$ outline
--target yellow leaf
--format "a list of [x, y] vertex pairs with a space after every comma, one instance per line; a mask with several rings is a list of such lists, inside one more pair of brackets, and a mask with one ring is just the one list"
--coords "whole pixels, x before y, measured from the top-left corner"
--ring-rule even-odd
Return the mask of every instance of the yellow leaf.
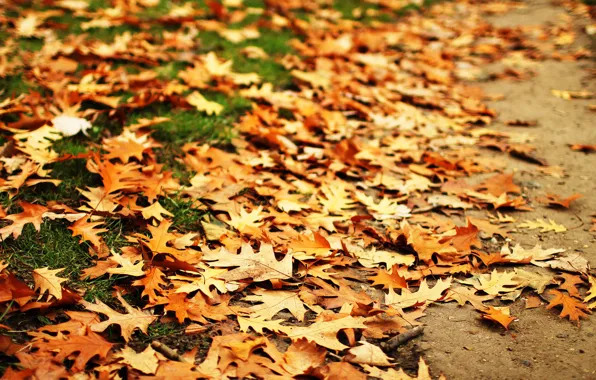
[[37, 33], [37, 28], [41, 25], [42, 21], [36, 14], [30, 14], [17, 20], [15, 25], [17, 34], [21, 37], [34, 37]]
[[412, 292], [407, 289], [401, 289], [401, 294], [399, 295], [394, 292], [393, 289], [389, 289], [389, 293], [385, 296], [385, 303], [396, 308], [406, 308], [421, 304], [426, 304], [430, 302], [439, 300], [443, 298], [443, 292], [449, 288], [451, 284], [451, 279], [450, 277], [445, 280], [439, 279], [433, 288], [429, 288], [425, 278], [422, 280], [418, 291]]
[[498, 272], [497, 270], [493, 270], [493, 272], [489, 274], [481, 274], [469, 279], [458, 281], [464, 284], [474, 286], [477, 290], [481, 290], [490, 295], [499, 295], [499, 293], [506, 293], [515, 291], [519, 285], [519, 282], [512, 279], [516, 276], [516, 272]]
[[298, 296], [298, 293], [290, 291], [274, 290], [257, 289], [252, 291], [254, 294], [243, 298], [242, 301], [254, 302], [258, 302], [261, 304], [252, 306], [247, 309], [253, 313], [257, 317], [271, 320], [280, 310], [287, 310], [299, 321], [303, 321], [306, 310], [302, 301]]
[[547, 221], [543, 219], [539, 218], [534, 221], [527, 221], [519, 224], [518, 227], [532, 229], [541, 229], [540, 233], [541, 232], [546, 232], [550, 231], [558, 233], [568, 231], [565, 227], [556, 223], [551, 219]]
[[244, 208], [244, 206], [242, 206], [239, 214], [231, 210], [227, 212], [230, 216], [230, 221], [226, 222], [237, 230], [242, 233], [251, 228], [258, 228], [263, 225], [263, 222], [259, 222], [262, 217], [260, 214], [262, 212], [263, 208], [260, 206], [249, 213]]
[[156, 353], [151, 346], [147, 346], [145, 350], [140, 353], [136, 353], [130, 346], [126, 346], [123, 350], [115, 354], [115, 357], [120, 359], [124, 363], [129, 365], [133, 368], [141, 372], [150, 375], [154, 375], [158, 367], [158, 360], [156, 356]]
[[67, 279], [58, 277], [57, 274], [66, 268], [63, 268], [52, 270], [47, 267], [33, 270], [33, 277], [35, 284], [35, 290], [40, 289], [40, 295], [43, 295], [46, 291], [52, 296], [59, 300], [62, 299], [62, 290], [61, 283], [67, 281]]
[[165, 215], [171, 217], [175, 216], [165, 209], [160, 203], [156, 201], [156, 202], [151, 205], [141, 209], [141, 213], [144, 219], [148, 220], [152, 217], [160, 221], [161, 221], [165, 218], [161, 215]]
[[348, 348], [337, 339], [338, 332], [343, 329], [355, 328], [359, 328], [363, 329], [367, 327], [363, 322], [365, 318], [348, 316], [343, 318], [327, 321], [319, 321], [314, 323], [309, 326], [284, 326], [280, 324], [281, 320], [267, 321], [261, 319], [238, 317], [238, 322], [240, 326], [240, 330], [246, 332], [249, 328], [253, 328], [257, 333], [263, 333], [263, 329], [281, 332], [285, 334], [293, 340], [304, 338], [332, 350], [342, 350]]
[[207, 100], [199, 92], [195, 91], [186, 97], [187, 102], [191, 105], [196, 107], [197, 111], [202, 111], [210, 115], [218, 115], [222, 112], [224, 108], [221, 104]]
[[112, 252], [111, 260], [119, 264], [121, 266], [117, 268], [109, 268], [106, 273], [115, 274], [121, 274], [136, 277], [141, 277], [145, 275], [145, 273], [143, 270], [143, 266], [144, 264], [142, 260], [137, 263], [138, 264], [133, 264], [130, 259], [121, 256], [115, 252]]

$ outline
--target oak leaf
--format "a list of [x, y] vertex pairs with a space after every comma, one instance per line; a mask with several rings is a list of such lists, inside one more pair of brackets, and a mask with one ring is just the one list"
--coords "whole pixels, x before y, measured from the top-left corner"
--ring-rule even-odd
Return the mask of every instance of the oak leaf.
[[504, 193], [515, 193], [519, 194], [521, 192], [521, 188], [513, 183], [513, 174], [498, 174], [492, 177], [491, 177], [477, 186], [475, 190], [485, 190], [489, 193], [497, 197], [501, 196]]
[[538, 217], [535, 221], [530, 220], [519, 224], [518, 223], [518, 227], [532, 229], [541, 229], [540, 233], [541, 232], [554, 232], [558, 233], [567, 231], [566, 227], [562, 225], [557, 224], [554, 220], [550, 219], [547, 221]]
[[8, 236], [12, 235], [15, 239], [21, 235], [23, 227], [28, 223], [32, 223], [37, 231], [39, 232], [41, 227], [42, 219], [43, 214], [48, 211], [48, 208], [40, 205], [31, 204], [26, 202], [20, 202], [19, 205], [23, 208], [23, 212], [16, 214], [7, 215], [5, 219], [13, 221], [13, 223], [0, 229], [0, 239], [5, 240]]
[[497, 323], [501, 325], [506, 329], [508, 329], [509, 324], [517, 319], [516, 317], [510, 315], [509, 308], [505, 307], [498, 308], [489, 306], [484, 310], [482, 312], [482, 318], [485, 319], [490, 320]]
[[93, 332], [88, 332], [87, 335], [61, 335], [46, 342], [40, 341], [33, 344], [38, 347], [43, 351], [58, 351], [55, 360], [61, 362], [65, 359], [70, 358], [73, 354], [77, 353], [74, 363], [72, 368], [78, 371], [84, 370], [86, 365], [93, 357], [97, 356], [105, 359], [109, 351], [112, 349], [113, 345], [97, 334]]
[[121, 266], [114, 268], [109, 268], [106, 272], [110, 274], [119, 274], [131, 276], [136, 277], [140, 277], [145, 275], [143, 268], [144, 264], [142, 260], [134, 264], [129, 257], [125, 257], [120, 255], [113, 251], [109, 259], [114, 262]]
[[149, 302], [151, 304], [155, 304], [158, 299], [158, 293], [163, 292], [163, 288], [166, 284], [164, 280], [165, 275], [159, 268], [155, 267], [151, 267], [148, 271], [145, 272], [145, 277], [134, 281], [132, 284], [136, 286], [144, 286], [141, 296], [148, 296]]
[[239, 267], [221, 274], [217, 278], [227, 281], [234, 281], [246, 279], [250, 279], [256, 282], [277, 279], [287, 279], [292, 277], [292, 264], [293, 260], [291, 254], [286, 254], [281, 261], [277, 261], [271, 244], [262, 243], [258, 253], [255, 253], [250, 244], [243, 243], [240, 254], [233, 254], [222, 248], [218, 253], [214, 252], [206, 253], [203, 258], [211, 267]]
[[367, 268], [378, 268], [378, 264], [384, 264], [388, 269], [396, 265], [403, 265], [410, 266], [416, 261], [413, 255], [398, 253], [400, 252], [395, 252], [383, 250], [377, 250], [374, 246], [369, 248], [364, 248], [359, 245], [348, 245], [348, 250], [358, 258], [358, 262], [363, 266]]
[[84, 307], [89, 310], [106, 315], [108, 319], [102, 322], [91, 324], [90, 327], [92, 331], [99, 332], [106, 330], [111, 324], [118, 324], [121, 328], [121, 334], [125, 341], [129, 341], [134, 330], [138, 329], [147, 334], [148, 326], [158, 317], [137, 309], [128, 304], [118, 292], [116, 296], [127, 312], [126, 314], [120, 313], [112, 309], [97, 299], [95, 304], [83, 300], [81, 302]]
[[284, 353], [281, 365], [287, 372], [293, 376], [304, 375], [308, 375], [316, 368], [324, 364], [327, 352], [324, 348], [318, 347], [316, 343], [310, 342], [305, 338], [299, 338], [301, 339], [294, 340], [285, 353]]
[[392, 366], [392, 364], [389, 360], [389, 358], [381, 349], [381, 348], [365, 341], [359, 341], [360, 345], [349, 349], [344, 357], [344, 360], [353, 363], [360, 364], [364, 364], [376, 366]]
[[588, 272], [589, 268], [589, 264], [588, 260], [579, 253], [575, 252], [564, 256], [554, 259], [533, 264], [543, 267], [548, 267], [565, 271], [577, 273], [584, 273]]
[[367, 279], [373, 281], [372, 286], [382, 285], [383, 289], [387, 289], [391, 288], [393, 289], [398, 288], [400, 289], [408, 287], [407, 281], [404, 277], [400, 276], [397, 265], [392, 265], [391, 272], [381, 269], [378, 270], [375, 276], [372, 276]]
[[35, 290], [39, 289], [42, 296], [47, 290], [49, 295], [54, 297], [59, 300], [62, 299], [62, 289], [61, 284], [67, 280], [66, 278], [62, 278], [57, 276], [58, 273], [64, 271], [65, 268], [61, 268], [52, 270], [47, 267], [43, 268], [40, 268], [33, 270], [33, 278], [35, 282]]
[[450, 277], [445, 280], [439, 279], [436, 283], [434, 287], [430, 288], [429, 287], [425, 279], [422, 280], [419, 288], [415, 293], [407, 289], [402, 289], [400, 295], [396, 294], [392, 289], [389, 289], [389, 293], [385, 296], [385, 304], [401, 309], [419, 305], [426, 304], [431, 302], [440, 300], [444, 298], [443, 292], [451, 287], [451, 279]]
[[464, 280], [460, 280], [461, 283], [473, 286], [478, 290], [481, 290], [490, 295], [500, 295], [500, 293], [514, 292], [518, 287], [520, 282], [513, 280], [516, 272], [498, 272], [497, 270], [493, 270], [493, 272], [489, 274], [481, 274], [477, 275], [472, 278]]
[[260, 215], [262, 211], [262, 207], [259, 207], [251, 211], [250, 213], [245, 210], [243, 206], [242, 206], [239, 213], [230, 210], [228, 212], [230, 219], [227, 223], [233, 227], [241, 233], [246, 232], [251, 230], [249, 229], [257, 229], [263, 225], [263, 222], [259, 221], [264, 217]]
[[122, 350], [113, 356], [117, 358], [122, 362], [139, 371], [145, 374], [154, 375], [158, 367], [158, 359], [156, 355], [156, 351], [149, 345], [145, 350], [139, 353], [135, 352], [131, 347], [127, 346]]
[[153, 217], [159, 221], [165, 220], [163, 215], [171, 217], [175, 216], [167, 210], [158, 202], [155, 202], [151, 205], [141, 209], [141, 213], [144, 219], [148, 220]]
[[587, 318], [590, 312], [587, 306], [580, 301], [574, 298], [559, 291], [555, 290], [549, 290], [548, 294], [555, 296], [546, 307], [548, 309], [554, 308], [556, 306], [561, 306], [562, 308], [560, 315], [561, 318], [568, 317], [572, 321], [576, 321], [579, 327], [580, 322], [580, 318]]
[[537, 198], [538, 202], [544, 203], [551, 207], [569, 208], [571, 202], [580, 198], [584, 196], [581, 194], [574, 194], [566, 198], [561, 198], [560, 196], [552, 194], [547, 194], [546, 196]]
[[266, 321], [262, 319], [238, 317], [238, 321], [241, 331], [248, 331], [249, 328], [253, 328], [257, 333], [263, 333], [263, 329], [281, 332], [285, 334], [293, 340], [303, 338], [332, 350], [342, 350], [348, 348], [336, 338], [338, 333], [341, 329], [366, 328], [363, 318], [358, 318], [350, 316], [329, 321], [319, 321], [307, 326], [287, 326], [281, 325], [279, 320], [270, 321]]
[[579, 284], [584, 284], [584, 282], [579, 276], [566, 273], [564, 273], [559, 276], [565, 281], [559, 285], [559, 289], [564, 290], [568, 292], [570, 296], [574, 297], [581, 298], [580, 292], [575, 286]]
[[447, 294], [446, 299], [449, 300], [453, 300], [457, 302], [459, 306], [463, 306], [467, 303], [470, 303], [475, 309], [480, 310], [484, 310], [488, 307], [482, 303], [493, 299], [496, 297], [493, 295], [476, 295], [477, 290], [471, 288], [465, 287], [456, 287], [450, 289]]
[[472, 247], [473, 246], [482, 247], [482, 242], [478, 239], [479, 229], [468, 220], [468, 224], [464, 227], [455, 226], [455, 235], [451, 236], [446, 239], [448, 241], [460, 252], [469, 253]]
[[261, 304], [252, 306], [246, 309], [251, 312], [258, 318], [271, 319], [280, 311], [287, 310], [299, 321], [303, 321], [306, 310], [302, 301], [296, 292], [279, 290], [271, 290], [257, 289], [252, 291], [253, 294], [243, 298], [242, 301], [253, 302], [258, 302]]
[[555, 248], [544, 249], [538, 244], [530, 249], [525, 249], [518, 244], [510, 249], [506, 243], [501, 249], [501, 255], [506, 259], [511, 262], [519, 263], [530, 262], [536, 265], [542, 265], [537, 262], [552, 259], [554, 255], [556, 255], [565, 251], [565, 249]]
[[73, 225], [67, 228], [73, 232], [73, 236], [81, 236], [81, 243], [84, 241], [90, 241], [95, 247], [99, 247], [101, 244], [101, 237], [97, 235], [102, 232], [106, 232], [109, 230], [104, 228], [100, 228], [96, 229], [97, 226], [103, 225], [103, 221], [89, 223], [86, 216], [76, 221]]

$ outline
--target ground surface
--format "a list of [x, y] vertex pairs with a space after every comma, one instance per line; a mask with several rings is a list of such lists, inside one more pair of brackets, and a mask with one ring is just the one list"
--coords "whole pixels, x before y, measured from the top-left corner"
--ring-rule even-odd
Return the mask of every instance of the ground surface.
[[[586, 196], [578, 201], [572, 212], [542, 208], [523, 216], [549, 218], [572, 228], [563, 235], [540, 235], [526, 232], [514, 233], [515, 240], [530, 245], [538, 244], [563, 247], [583, 254], [596, 267], [596, 242], [593, 233], [589, 233], [591, 216], [596, 208], [595, 185], [593, 179], [596, 174], [596, 156], [570, 151], [569, 144], [596, 142], [595, 114], [586, 108], [590, 100], [568, 101], [552, 96], [551, 89], [585, 90], [594, 91], [596, 87], [588, 70], [594, 67], [592, 62], [563, 62], [545, 61], [536, 66], [537, 76], [523, 81], [500, 80], [479, 85], [488, 94], [504, 94], [504, 100], [488, 102], [498, 113], [495, 129], [509, 131], [526, 131], [521, 127], [510, 127], [503, 124], [508, 120], [538, 120], [538, 125], [529, 131], [535, 138], [534, 143], [540, 156], [546, 158], [549, 164], [563, 167], [568, 176], [561, 179], [540, 175], [529, 165], [514, 159], [508, 159], [507, 166], [516, 171], [530, 198], [548, 193], [565, 194], [581, 193]], [[421, 346], [432, 367], [455, 379], [542, 379], [556, 377], [570, 379], [591, 379], [596, 377], [596, 322], [593, 318], [583, 323], [579, 329], [547, 311], [540, 309], [523, 310], [523, 302], [519, 302], [514, 308], [521, 319], [510, 331], [504, 333], [496, 329], [489, 330], [471, 311], [452, 305], [438, 305], [430, 309], [425, 320], [428, 326]], [[547, 1], [526, 1], [527, 8], [487, 18], [494, 25], [512, 28], [531, 25], [552, 25], [567, 15], [564, 9]], [[579, 38], [578, 45], [591, 48], [593, 42], [586, 37]], [[582, 23], [576, 19], [578, 30]]]
[[[592, 42], [585, 30], [595, 31], [585, 5], [577, 2], [428, 2], [422, 7], [398, 1], [222, 1], [110, 0], [13, 2], [0, 11], [0, 79], [4, 89], [0, 104], [0, 362], [6, 378], [120, 377], [209, 378], [425, 379], [443, 374], [449, 379], [596, 379], [596, 320], [589, 312], [596, 307], [596, 276], [588, 263], [596, 267], [596, 241], [592, 218], [596, 208], [596, 144]], [[424, 333], [396, 349], [387, 344], [417, 325], [425, 325]], [[562, 199], [579, 193], [584, 196], [556, 209], [540, 199], [553, 194]], [[523, 226], [539, 218], [556, 222], [543, 232]], [[585, 99], [562, 99], [551, 91], [569, 91]], [[537, 122], [530, 126], [507, 126], [511, 120]], [[588, 153], [570, 149], [572, 144], [584, 144]]]

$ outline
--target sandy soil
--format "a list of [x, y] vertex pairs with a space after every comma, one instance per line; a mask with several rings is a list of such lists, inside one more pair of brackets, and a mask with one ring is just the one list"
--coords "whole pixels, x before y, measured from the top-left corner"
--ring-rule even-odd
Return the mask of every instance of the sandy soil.
[[[552, 95], [550, 90], [596, 90], [595, 83], [590, 83], [587, 69], [593, 66], [593, 61], [582, 60], [577, 62], [544, 61], [537, 68], [537, 74], [534, 78], [522, 81], [502, 80], [483, 83], [479, 86], [488, 94], [503, 94], [504, 100], [488, 102], [500, 115], [494, 128], [506, 131], [526, 132], [534, 135], [538, 156], [547, 159], [549, 164], [562, 166], [568, 175], [563, 178], [548, 177], [536, 170], [537, 166], [512, 158], [506, 160], [510, 170], [516, 172], [515, 178], [532, 200], [536, 197], [550, 193], [567, 196], [577, 192], [585, 195], [568, 210], [549, 209], [533, 201], [534, 211], [513, 215], [520, 220], [550, 218], [567, 227], [569, 231], [560, 234], [512, 233], [514, 240], [530, 247], [540, 242], [544, 247], [556, 247], [581, 252], [596, 268], [596, 242], [594, 233], [590, 233], [591, 216], [596, 210], [596, 155], [572, 151], [568, 145], [573, 143], [596, 144], [596, 113], [589, 111], [586, 106], [595, 100], [563, 100]], [[520, 318], [505, 332], [482, 321], [471, 308], [461, 308], [454, 304], [432, 305], [424, 319], [426, 330], [422, 338], [400, 349], [405, 355], [421, 351], [436, 376], [441, 370], [449, 379], [596, 379], [596, 316], [582, 322], [580, 327], [558, 317], [554, 310], [547, 310], [543, 307], [525, 310], [522, 299], [511, 306], [512, 313]], [[528, 1], [527, 8], [490, 18], [490, 22], [501, 27], [554, 23], [567, 13], [563, 8], [553, 5], [548, 0]], [[538, 126], [529, 128], [505, 126], [504, 121], [513, 119], [538, 120]], [[591, 41], [583, 33], [576, 45], [590, 48]]]

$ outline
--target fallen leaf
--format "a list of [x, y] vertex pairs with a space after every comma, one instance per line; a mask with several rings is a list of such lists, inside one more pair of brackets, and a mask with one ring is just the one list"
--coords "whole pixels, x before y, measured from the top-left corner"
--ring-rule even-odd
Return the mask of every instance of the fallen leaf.
[[485, 319], [490, 320], [499, 324], [503, 326], [507, 331], [510, 324], [517, 319], [517, 318], [510, 315], [509, 308], [503, 307], [497, 308], [490, 306], [483, 311], [482, 318]]
[[62, 278], [57, 276], [57, 274], [65, 270], [65, 268], [61, 268], [52, 270], [47, 267], [43, 268], [33, 269], [33, 278], [35, 282], [35, 290], [39, 290], [41, 295], [47, 292], [52, 296], [59, 300], [62, 299], [62, 288], [61, 284], [67, 280], [66, 278]]
[[224, 108], [221, 104], [205, 99], [199, 92], [195, 91], [186, 97], [187, 102], [198, 110], [204, 112], [208, 115], [218, 115], [222, 112]]
[[298, 296], [298, 293], [289, 291], [277, 291], [271, 290], [257, 289], [252, 291], [253, 294], [245, 297], [242, 300], [246, 302], [257, 302], [261, 304], [252, 306], [246, 309], [252, 312], [258, 318], [271, 319], [280, 311], [287, 310], [299, 321], [303, 321], [306, 310], [303, 303]]
[[555, 296], [546, 307], [548, 310], [557, 306], [561, 306], [562, 308], [560, 315], [561, 318], [568, 317], [572, 321], [576, 321], [579, 327], [580, 318], [587, 318], [590, 312], [587, 306], [580, 301], [574, 298], [556, 290], [549, 290], [548, 294]]
[[424, 304], [439, 300], [444, 298], [443, 292], [451, 287], [451, 278], [447, 278], [446, 280], [439, 279], [433, 288], [429, 288], [425, 278], [423, 279], [418, 290], [414, 293], [407, 289], [401, 289], [401, 294], [399, 295], [395, 293], [392, 289], [389, 289], [389, 293], [385, 296], [385, 303], [390, 306], [401, 309]]
[[541, 229], [540, 233], [541, 232], [554, 232], [558, 233], [567, 231], [566, 227], [565, 227], [554, 222], [554, 220], [550, 219], [547, 222], [543, 219], [539, 218], [534, 221], [531, 220], [518, 224], [518, 227], [532, 229]]
[[158, 318], [146, 312], [141, 311], [129, 305], [119, 293], [115, 295], [127, 312], [126, 314], [120, 313], [112, 309], [97, 299], [95, 304], [85, 301], [80, 302], [85, 308], [94, 312], [106, 315], [108, 319], [102, 322], [95, 323], [90, 325], [90, 330], [97, 332], [101, 332], [107, 329], [110, 325], [115, 324], [119, 325], [121, 329], [121, 335], [127, 343], [130, 339], [134, 330], [138, 329], [146, 334], [150, 324]]
[[360, 345], [349, 349], [347, 355], [344, 356], [344, 360], [352, 363], [361, 364], [365, 364], [375, 366], [392, 366], [393, 364], [389, 361], [389, 357], [378, 347], [365, 341], [359, 341]]
[[145, 374], [154, 375], [158, 367], [158, 360], [156, 353], [150, 345], [145, 348], [145, 350], [139, 353], [135, 352], [131, 347], [127, 346], [119, 352], [114, 355], [117, 358], [123, 363], [130, 365], [133, 368]]
[[211, 267], [239, 267], [221, 274], [217, 278], [227, 281], [235, 281], [245, 279], [250, 279], [256, 282], [277, 279], [287, 279], [292, 277], [292, 255], [287, 253], [281, 261], [277, 261], [273, 248], [270, 244], [262, 243], [260, 248], [259, 253], [255, 254], [251, 246], [246, 243], [242, 245], [241, 251], [238, 255], [230, 253], [223, 248], [218, 252], [208, 253], [204, 255], [204, 259]]

